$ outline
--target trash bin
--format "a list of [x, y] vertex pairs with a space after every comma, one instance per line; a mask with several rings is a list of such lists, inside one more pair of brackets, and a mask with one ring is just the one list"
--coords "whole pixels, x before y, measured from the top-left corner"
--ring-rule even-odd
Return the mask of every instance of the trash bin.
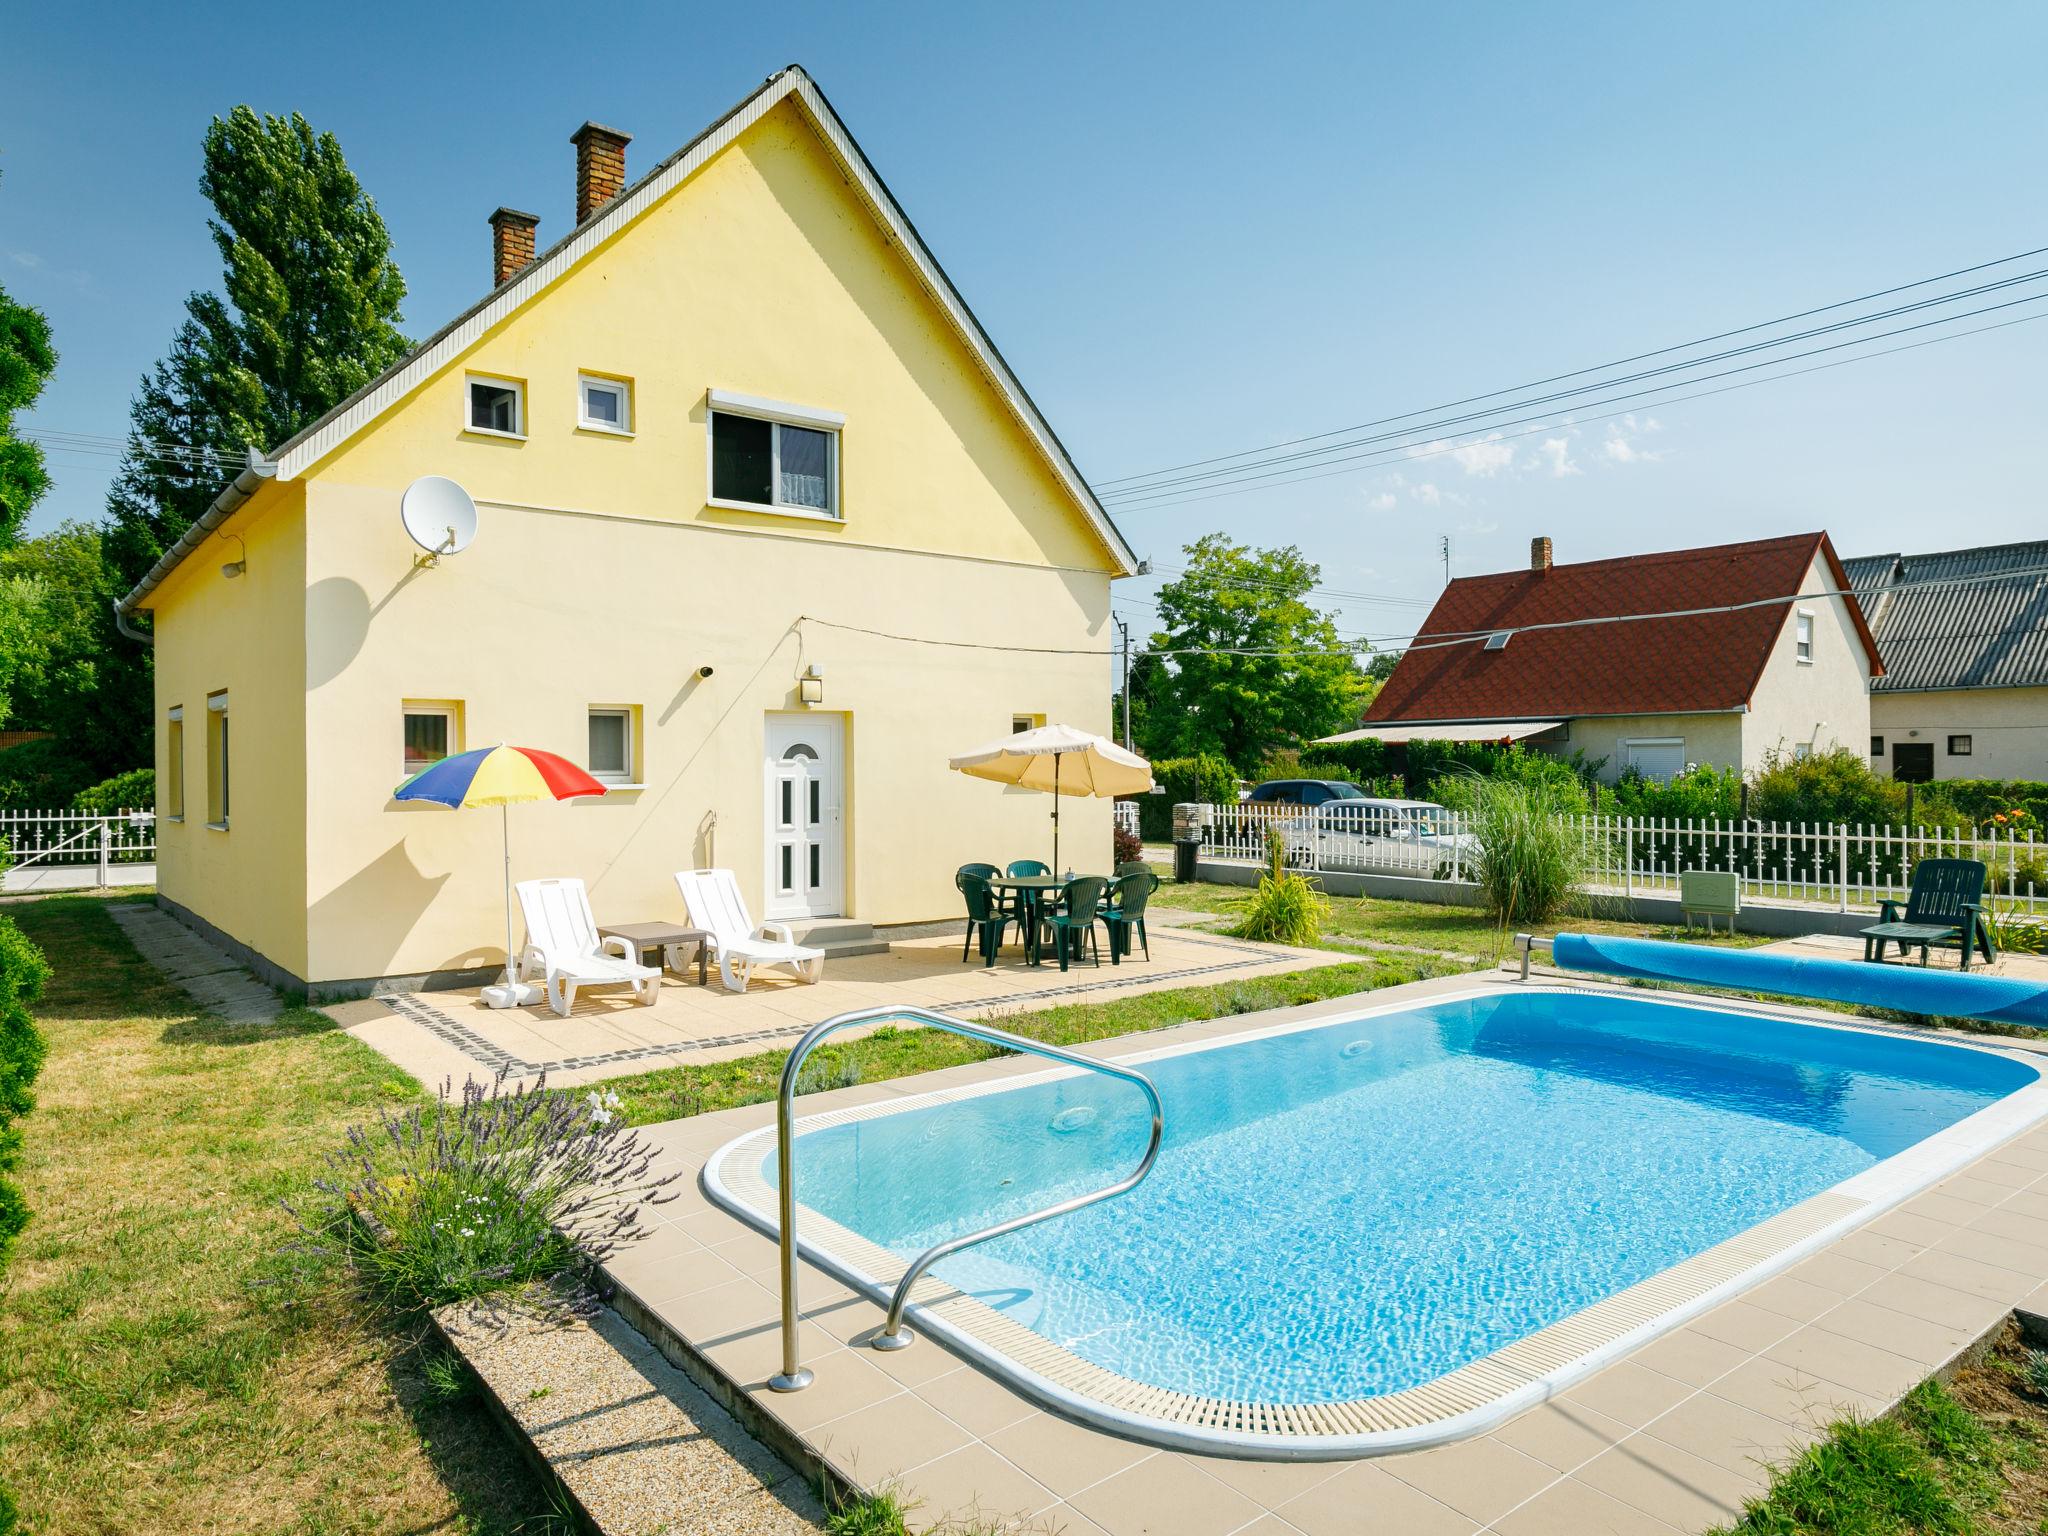
[[1175, 881], [1182, 883], [1192, 883], [1198, 878], [1198, 860], [1201, 844], [1193, 839], [1177, 839], [1174, 844], [1173, 868]]

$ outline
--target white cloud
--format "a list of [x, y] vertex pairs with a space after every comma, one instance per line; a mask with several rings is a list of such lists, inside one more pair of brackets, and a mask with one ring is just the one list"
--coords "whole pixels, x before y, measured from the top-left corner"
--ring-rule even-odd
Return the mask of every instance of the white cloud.
[[7, 253], [12, 261], [23, 268], [32, 270], [43, 266], [42, 258], [34, 253], [10, 248]]
[[1489, 537], [1499, 531], [1500, 523], [1483, 518], [1476, 518], [1458, 526], [1458, 532], [1465, 535], [1481, 538]]
[[1515, 445], [1500, 441], [1498, 433], [1482, 441], [1465, 445], [1452, 452], [1451, 456], [1468, 475], [1487, 478], [1511, 467], [1515, 456]]
[[1631, 414], [1608, 424], [1601, 454], [1611, 463], [1628, 464], [1657, 461], [1663, 457], [1663, 453], [1641, 447], [1638, 442], [1641, 437], [1661, 430], [1661, 424], [1654, 418], [1639, 419]]
[[1581, 468], [1572, 458], [1570, 442], [1566, 437], [1544, 439], [1538, 447], [1538, 453], [1547, 463], [1548, 473], [1553, 477], [1560, 478], [1584, 473]]
[[1443, 498], [1442, 493], [1433, 482], [1423, 482], [1412, 487], [1410, 494], [1416, 500], [1426, 505], [1439, 505]]
[[1391, 492], [1384, 491], [1374, 494], [1370, 497], [1367, 504], [1370, 510], [1377, 511], [1385, 511], [1392, 510], [1397, 504], [1397, 497]]

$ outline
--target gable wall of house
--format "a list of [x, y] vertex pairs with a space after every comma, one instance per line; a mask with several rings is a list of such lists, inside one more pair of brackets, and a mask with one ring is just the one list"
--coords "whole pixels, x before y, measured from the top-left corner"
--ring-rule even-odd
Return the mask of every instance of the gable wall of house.
[[[1752, 695], [1748, 714], [1743, 719], [1742, 765], [1746, 773], [1756, 771], [1773, 751], [1793, 755], [1802, 744], [1815, 753], [1843, 746], [1860, 754], [1866, 751], [1871, 719], [1870, 662], [1844, 597], [1825, 595], [1838, 587], [1824, 561], [1816, 560], [1806, 573], [1798, 590], [1811, 596], [1787, 613]], [[1796, 624], [1801, 612], [1813, 619], [1813, 657], [1810, 664], [1800, 662], [1796, 653]]]

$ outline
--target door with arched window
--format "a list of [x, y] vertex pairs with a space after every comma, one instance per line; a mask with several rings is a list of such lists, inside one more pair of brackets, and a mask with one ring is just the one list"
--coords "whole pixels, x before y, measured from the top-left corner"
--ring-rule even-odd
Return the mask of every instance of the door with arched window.
[[843, 915], [843, 725], [838, 714], [769, 714], [765, 732], [765, 916], [780, 919]]

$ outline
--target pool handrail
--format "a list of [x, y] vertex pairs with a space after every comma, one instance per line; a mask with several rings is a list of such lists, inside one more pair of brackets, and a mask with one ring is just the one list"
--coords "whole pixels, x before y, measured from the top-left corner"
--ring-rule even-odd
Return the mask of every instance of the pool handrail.
[[1549, 949], [1553, 947], [1551, 939], [1524, 932], [1519, 932], [1514, 935], [1514, 945], [1519, 955], [1519, 980], [1525, 982], [1530, 978], [1531, 948], [1537, 944]]
[[803, 1062], [828, 1035], [862, 1024], [907, 1019], [1024, 1054], [1034, 1055], [1132, 1082], [1144, 1092], [1151, 1104], [1151, 1125], [1147, 1149], [1134, 1171], [1117, 1183], [934, 1245], [912, 1260], [894, 1289], [884, 1329], [872, 1340], [872, 1347], [885, 1351], [904, 1348], [915, 1338], [902, 1323], [912, 1286], [933, 1263], [957, 1251], [1127, 1192], [1150, 1174], [1163, 1140], [1163, 1104], [1155, 1086], [1144, 1074], [1022, 1036], [918, 1006], [881, 1006], [840, 1013], [812, 1027], [793, 1047], [782, 1070], [777, 1102], [777, 1149], [782, 1351], [782, 1372], [767, 1381], [771, 1390], [788, 1393], [805, 1389], [815, 1378], [799, 1359], [794, 1099]]

